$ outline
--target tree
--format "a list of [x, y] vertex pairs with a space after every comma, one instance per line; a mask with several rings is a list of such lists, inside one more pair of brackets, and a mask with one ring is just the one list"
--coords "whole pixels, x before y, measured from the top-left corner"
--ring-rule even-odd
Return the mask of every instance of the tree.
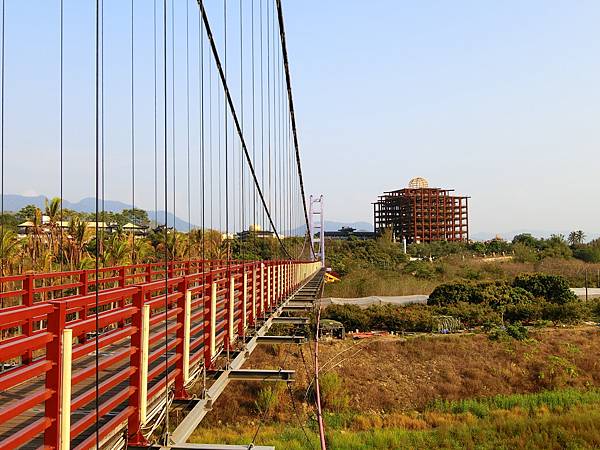
[[121, 215], [124, 221], [123, 225], [129, 222], [141, 226], [148, 226], [150, 222], [147, 212], [144, 210], [136, 208], [132, 209], [126, 209], [122, 210]]
[[539, 241], [529, 233], [525, 233], [514, 236], [513, 240], [513, 244], [522, 244], [529, 247], [536, 248], [537, 248], [538, 244]]
[[579, 231], [573, 231], [569, 234], [568, 239], [569, 244], [574, 247], [575, 246], [580, 245], [584, 243], [586, 237], [585, 233], [581, 230], [577, 230]]
[[31, 205], [27, 205], [19, 210], [16, 214], [19, 223], [21, 223], [27, 221], [33, 221], [36, 215], [36, 211], [39, 209], [34, 205], [29, 204]]
[[513, 287], [519, 287], [529, 292], [538, 298], [542, 298], [552, 303], [561, 304], [569, 303], [577, 300], [577, 296], [572, 292], [566, 279], [560, 276], [538, 273], [534, 274], [521, 274], [516, 277], [513, 282]]

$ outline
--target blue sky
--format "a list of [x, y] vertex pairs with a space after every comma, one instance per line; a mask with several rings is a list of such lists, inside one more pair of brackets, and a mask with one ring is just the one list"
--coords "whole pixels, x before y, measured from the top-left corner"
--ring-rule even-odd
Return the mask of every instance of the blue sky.
[[411, 176], [425, 176], [434, 186], [449, 187], [471, 196], [471, 230], [497, 232], [519, 229], [555, 230], [572, 229], [597, 230], [600, 214], [594, 206], [600, 187], [598, 172], [600, 165], [600, 59], [600, 3], [593, 1], [418, 1], [330, 2], [286, 2], [290, 53], [294, 56], [294, 85], [299, 112], [308, 186], [326, 194], [328, 214], [338, 219], [370, 219], [370, 204], [381, 191], [405, 186]]
[[[600, 3], [596, 1], [371, 1], [283, 0], [305, 180], [308, 192], [326, 195], [328, 219], [348, 221], [371, 221], [372, 203], [380, 192], [404, 186], [412, 176], [424, 176], [435, 186], [452, 188], [471, 197], [471, 231], [502, 232], [519, 229], [552, 230], [584, 229], [589, 234], [597, 231], [600, 214], [594, 207], [600, 187], [600, 83]], [[58, 2], [7, 0], [5, 190], [10, 193], [46, 194], [57, 189]], [[93, 2], [65, 0], [65, 155], [67, 160], [64, 197], [74, 201], [93, 194]], [[129, 176], [129, 21], [128, 2], [106, 0], [106, 136], [108, 169], [107, 198], [127, 200], [131, 182]], [[136, 151], [138, 156], [136, 194], [141, 207], [153, 208], [153, 93], [152, 2], [136, 0]], [[179, 153], [185, 150], [185, 1], [176, 1], [176, 145]], [[222, 31], [220, 2], [206, 1], [218, 37]], [[185, 192], [178, 186], [179, 215], [185, 216]], [[197, 44], [190, 43], [190, 65], [197, 68]], [[236, 63], [230, 61], [231, 83], [239, 86]], [[190, 127], [190, 145], [198, 143], [199, 129]], [[238, 1], [228, 2], [231, 20], [235, 20]], [[191, 122], [198, 123], [198, 107], [192, 104]], [[190, 34], [197, 33], [197, 22], [191, 17]], [[182, 174], [187, 168], [183, 158], [176, 168]], [[199, 95], [193, 80], [190, 95]], [[236, 42], [235, 30], [230, 32], [230, 42]], [[239, 91], [234, 88], [234, 96], [239, 103]], [[193, 0], [187, 5], [195, 13]]]

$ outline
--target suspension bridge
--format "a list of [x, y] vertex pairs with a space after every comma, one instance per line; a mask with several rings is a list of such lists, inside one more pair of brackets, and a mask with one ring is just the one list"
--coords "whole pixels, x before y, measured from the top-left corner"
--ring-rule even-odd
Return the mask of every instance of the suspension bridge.
[[[26, 137], [19, 123], [20, 107], [28, 101], [26, 93], [40, 88], [35, 79], [21, 72], [20, 35], [28, 2], [1, 0], [0, 135], [1, 191], [0, 260], [0, 449], [259, 448], [254, 442], [231, 446], [187, 443], [191, 435], [231, 381], [293, 381], [294, 371], [244, 369], [244, 364], [258, 345], [301, 343], [306, 337], [315, 301], [323, 286], [322, 200], [306, 202], [296, 124], [281, 0], [142, 0], [73, 2], [58, 0], [36, 6], [47, 41], [32, 50], [35, 61], [47, 61], [37, 74], [55, 84], [50, 95], [34, 100], [53, 120], [28, 123]], [[6, 200], [10, 193], [26, 188], [57, 195], [43, 207], [32, 205], [27, 220], [16, 229]], [[65, 197], [90, 195], [94, 204], [86, 217], [65, 207]], [[116, 199], [125, 204], [130, 223], [113, 223], [115, 214], [107, 208]], [[41, 136], [43, 157], [36, 154], [26, 145]], [[270, 333], [273, 324], [283, 326], [288, 335]], [[33, 176], [39, 164], [44, 167], [44, 177]], [[323, 432], [320, 409], [316, 415]]]

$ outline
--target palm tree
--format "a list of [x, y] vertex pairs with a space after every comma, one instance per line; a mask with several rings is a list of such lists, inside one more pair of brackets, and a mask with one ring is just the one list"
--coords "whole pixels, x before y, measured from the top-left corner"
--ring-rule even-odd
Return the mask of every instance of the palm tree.
[[105, 248], [103, 253], [104, 261], [110, 266], [124, 265], [131, 262], [131, 248], [129, 240], [125, 238], [119, 233], [115, 233], [107, 239]]
[[68, 260], [72, 270], [79, 267], [84, 256], [86, 245], [89, 241], [90, 234], [86, 225], [87, 224], [77, 217], [73, 217], [69, 225], [68, 253], [67, 260]]
[[569, 234], [568, 239], [569, 244], [572, 246], [580, 245], [584, 243], [586, 236], [584, 232], [581, 230], [577, 230], [579, 231], [573, 231]]
[[39, 260], [43, 252], [44, 247], [46, 247], [47, 240], [44, 231], [43, 226], [42, 213], [40, 209], [36, 207], [32, 222], [32, 226], [25, 245], [25, 253], [29, 259], [30, 269], [33, 270], [37, 270]]
[[[22, 258], [18, 258], [21, 251], [21, 245], [15, 233], [9, 230], [4, 230], [4, 232], [0, 234], [0, 274], [3, 276], [14, 273], [14, 263], [21, 264]], [[16, 271], [20, 273], [20, 270]]]

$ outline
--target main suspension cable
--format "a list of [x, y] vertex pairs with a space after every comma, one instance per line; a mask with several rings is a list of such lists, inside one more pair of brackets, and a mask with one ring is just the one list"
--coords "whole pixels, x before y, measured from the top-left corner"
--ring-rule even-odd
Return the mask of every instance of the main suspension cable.
[[272, 218], [271, 213], [264, 198], [262, 191], [258, 185], [258, 181], [245, 141], [238, 118], [227, 83], [226, 77], [222, 67], [208, 18], [203, 4], [203, 0], [197, 0], [200, 7], [207, 35], [223, 87], [225, 95], [234, 123], [237, 132], [243, 148], [246, 160], [251, 172], [254, 182], [257, 186], [259, 195], [270, 223], [279, 242], [287, 256], [290, 256], [276, 228]]
[[[306, 199], [303, 179], [298, 141], [294, 106], [292, 92], [287, 49], [283, 14], [281, 0], [275, 0], [277, 8], [282, 53], [285, 73], [292, 132], [293, 140], [295, 151], [297, 169], [300, 186], [300, 191], [306, 228], [306, 233], [310, 235], [310, 230], [309, 221], [306, 203]], [[312, 257], [314, 257], [314, 249], [311, 248]]]

